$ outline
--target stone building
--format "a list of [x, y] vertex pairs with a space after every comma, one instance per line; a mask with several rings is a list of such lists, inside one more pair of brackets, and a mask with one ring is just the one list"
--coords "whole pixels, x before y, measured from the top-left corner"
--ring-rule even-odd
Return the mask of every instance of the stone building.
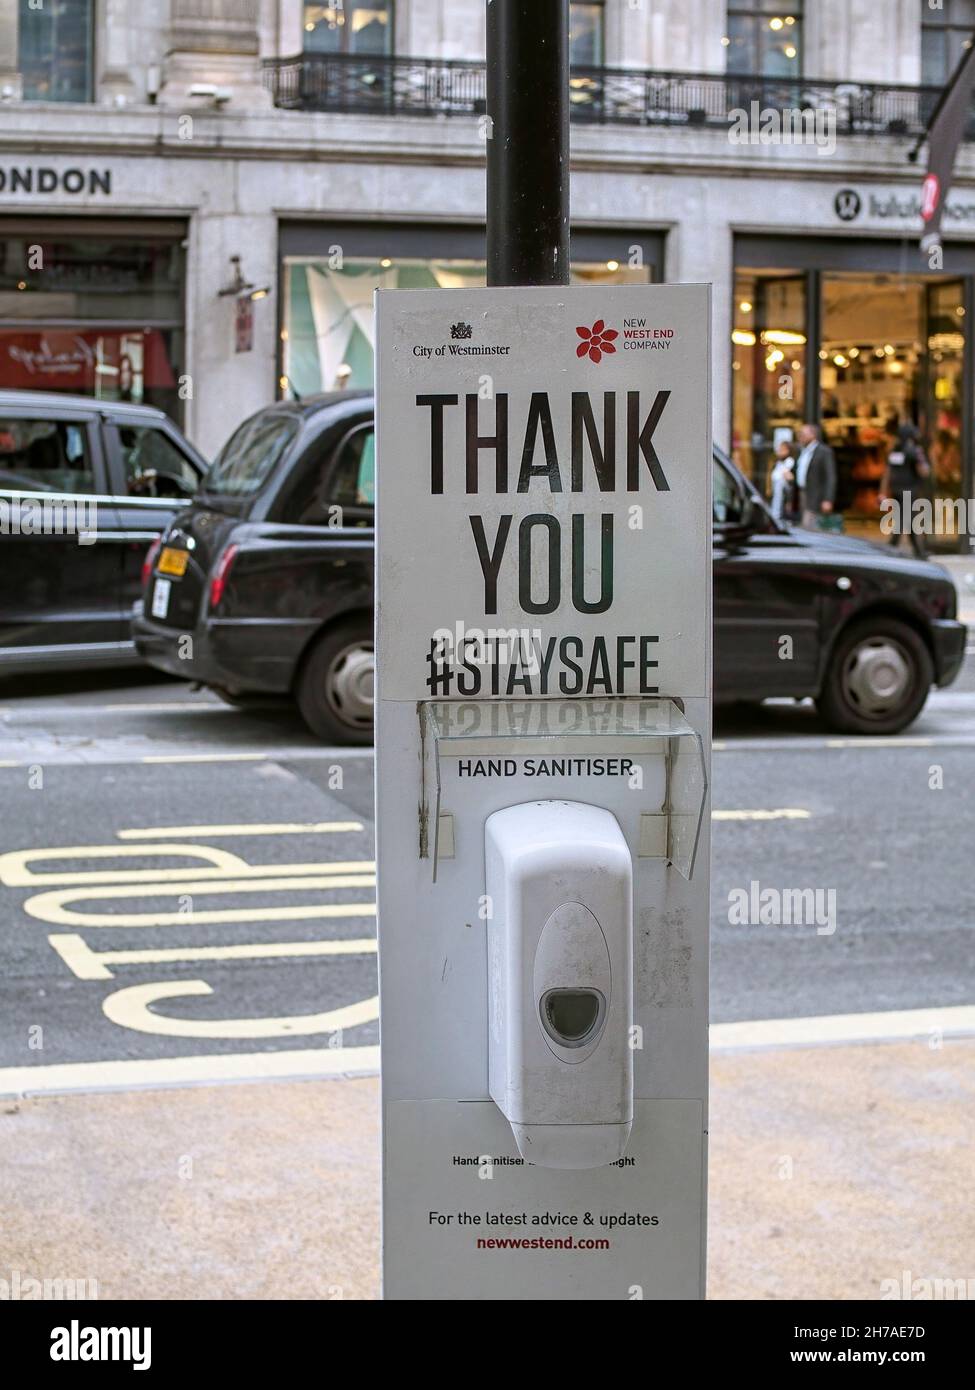
[[[368, 383], [372, 368], [371, 292], [377, 284], [462, 286], [482, 282], [484, 207], [484, 0], [465, 0], [0, 0], [0, 385], [123, 396], [162, 404], [210, 455], [245, 415], [280, 395]], [[931, 266], [920, 254], [920, 170], [908, 160], [937, 96], [975, 30], [975, 0], [589, 0], [571, 5], [573, 276], [586, 282], [664, 279], [714, 283], [714, 436], [763, 484], [774, 440], [806, 418], [818, 420], [838, 451], [845, 511], [868, 519], [876, 510], [880, 429], [889, 415], [913, 416], [925, 431], [941, 492], [971, 497], [973, 354], [967, 326], [975, 312], [975, 162], [964, 144], [947, 210], [943, 264]]]

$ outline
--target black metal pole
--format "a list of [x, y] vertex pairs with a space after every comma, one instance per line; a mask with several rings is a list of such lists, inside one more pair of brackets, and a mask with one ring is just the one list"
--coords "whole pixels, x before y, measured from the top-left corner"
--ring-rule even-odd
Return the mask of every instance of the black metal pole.
[[489, 123], [487, 145], [487, 285], [567, 285], [569, 283], [569, 131], [568, 0], [487, 0], [487, 45], [486, 92]]

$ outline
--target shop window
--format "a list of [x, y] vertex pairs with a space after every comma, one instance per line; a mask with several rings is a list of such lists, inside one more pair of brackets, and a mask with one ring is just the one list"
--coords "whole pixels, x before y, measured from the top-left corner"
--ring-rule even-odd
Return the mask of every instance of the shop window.
[[849, 533], [880, 539], [881, 495], [891, 430], [907, 423], [916, 427], [931, 471], [918, 479], [916, 491], [930, 500], [938, 520], [932, 547], [953, 549], [964, 521], [955, 506], [964, 493], [965, 352], [965, 280], [942, 275], [830, 270], [740, 269], [735, 273], [732, 342], [733, 458], [768, 497], [775, 446], [784, 440], [793, 445], [800, 422], [818, 423], [837, 460], [837, 508]]
[[[410, 257], [353, 258], [347, 254], [340, 270], [323, 258], [289, 255], [285, 260], [281, 387], [283, 394], [304, 396], [323, 391], [372, 387], [374, 339], [373, 296], [376, 288], [471, 288], [485, 285], [485, 262], [465, 259], [421, 259]], [[644, 262], [641, 247], [623, 247], [620, 260], [572, 261], [571, 279], [574, 284], [647, 284], [651, 278], [651, 267]]]
[[921, 48], [922, 84], [942, 88], [956, 69], [964, 54], [970, 48], [975, 28], [975, 0], [941, 0], [941, 7], [921, 6]]
[[780, 0], [730, 0], [727, 11], [727, 30], [722, 42], [727, 52], [727, 72], [736, 75], [753, 75], [777, 78], [800, 76], [802, 69], [802, 0], [793, 0], [786, 5]]
[[0, 418], [0, 488], [75, 494], [92, 494], [96, 488], [90, 460], [86, 428], [83, 424], [43, 419]]
[[[41, 390], [90, 395], [102, 400], [152, 404], [179, 421], [182, 407], [178, 386], [184, 358], [183, 325], [184, 252], [178, 235], [148, 235], [140, 239], [104, 231], [96, 235], [81, 235], [35, 222], [30, 230], [0, 236], [0, 388]], [[44, 270], [35, 269], [39, 253]]]
[[87, 102], [92, 100], [93, 14], [95, 0], [47, 0], [40, 6], [30, 0], [19, 0], [19, 45], [18, 66], [22, 75], [24, 99], [49, 102]]
[[387, 55], [393, 51], [393, 0], [333, 0], [327, 4], [307, 3], [303, 5], [304, 49], [305, 53], [344, 54], [367, 56]]
[[734, 286], [735, 306], [732, 334], [733, 422], [733, 459], [763, 493], [770, 495], [775, 446], [782, 441], [794, 441], [800, 424], [806, 419], [807, 361], [807, 278], [798, 272], [757, 270], [737, 273]]
[[[912, 276], [837, 273], [824, 276], [820, 382], [821, 412], [824, 437], [836, 453], [839, 481], [838, 504], [850, 517], [852, 524], [877, 522], [890, 430], [907, 423], [917, 426], [932, 469], [931, 480], [922, 486], [936, 497], [955, 499], [961, 492], [962, 363], [964, 350], [964, 308], [961, 282]], [[935, 539], [954, 541], [954, 535]]]

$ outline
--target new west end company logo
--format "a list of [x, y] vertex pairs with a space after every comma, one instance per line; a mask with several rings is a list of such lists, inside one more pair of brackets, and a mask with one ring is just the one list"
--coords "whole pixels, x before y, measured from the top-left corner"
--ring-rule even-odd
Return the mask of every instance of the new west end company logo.
[[604, 354], [615, 354], [616, 350], [614, 343], [618, 335], [618, 330], [606, 327], [604, 320], [600, 318], [595, 321], [592, 327], [577, 326], [575, 331], [581, 340], [576, 349], [577, 357], [588, 356], [592, 362], [598, 364]]
[[669, 349], [675, 336], [675, 329], [650, 325], [646, 318], [623, 318], [622, 336], [619, 330], [607, 326], [602, 318], [596, 320], [591, 327], [577, 326], [575, 331], [581, 341], [576, 346], [576, 357], [582, 358], [587, 356], [595, 364], [600, 363], [604, 355], [614, 355], [618, 352], [617, 341], [622, 337], [619, 347], [623, 350], [664, 350]]

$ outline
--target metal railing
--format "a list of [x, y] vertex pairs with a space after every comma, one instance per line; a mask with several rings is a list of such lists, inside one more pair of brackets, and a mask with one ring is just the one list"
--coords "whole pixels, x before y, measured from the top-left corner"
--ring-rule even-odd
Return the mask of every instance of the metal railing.
[[[772, 111], [818, 111], [835, 113], [837, 135], [874, 135], [915, 138], [923, 133], [941, 88], [717, 74], [695, 74], [634, 69], [573, 67], [569, 81], [572, 119], [594, 123], [728, 128], [735, 112]], [[429, 116], [479, 115], [485, 112], [485, 70], [483, 62], [390, 56], [304, 55], [266, 61], [263, 77], [277, 107], [294, 110]], [[966, 130], [966, 139], [975, 139], [975, 119]]]

